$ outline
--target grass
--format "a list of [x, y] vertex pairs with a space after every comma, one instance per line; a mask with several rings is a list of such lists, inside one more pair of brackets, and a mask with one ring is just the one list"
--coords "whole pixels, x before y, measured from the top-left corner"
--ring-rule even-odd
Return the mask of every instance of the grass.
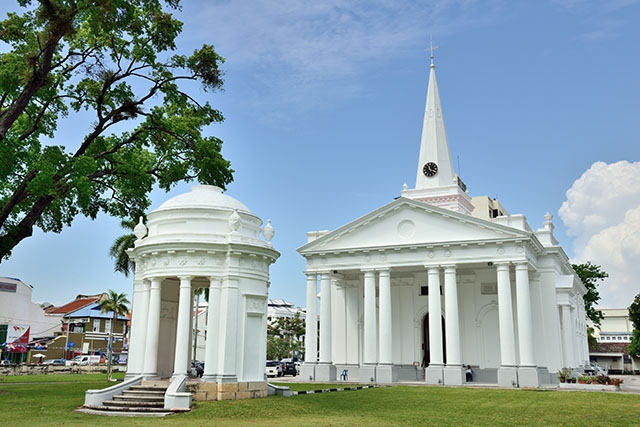
[[[625, 426], [638, 425], [640, 418], [640, 395], [618, 393], [454, 388], [418, 386], [399, 386], [298, 396], [289, 398], [277, 397], [249, 400], [217, 402], [196, 402], [195, 411], [163, 418], [130, 418], [94, 416], [73, 412], [84, 401], [84, 393], [87, 389], [108, 387], [105, 374], [84, 374], [80, 375], [47, 375], [40, 381], [15, 381], [26, 377], [8, 377], [0, 383], [0, 411], [6, 420], [12, 419], [22, 425], [54, 426], [76, 426], [93, 425], [108, 426], [143, 426], [150, 425], [169, 426], [242, 425], [313, 426], [317, 425], [384, 426], [424, 425], [511, 426], [517, 425], [564, 426]], [[318, 385], [301, 385], [302, 389], [317, 389]]]

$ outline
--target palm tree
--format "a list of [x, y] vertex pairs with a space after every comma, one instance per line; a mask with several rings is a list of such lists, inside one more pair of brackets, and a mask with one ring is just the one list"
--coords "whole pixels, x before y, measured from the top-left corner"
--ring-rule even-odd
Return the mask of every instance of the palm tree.
[[128, 305], [130, 302], [127, 298], [126, 294], [122, 293], [117, 293], [110, 289], [107, 298], [103, 299], [101, 303], [101, 313], [113, 312], [111, 329], [109, 330], [107, 368], [108, 372], [108, 381], [111, 381], [112, 373], [112, 345], [113, 331], [115, 328], [117, 317], [118, 315], [123, 316], [127, 315], [129, 311]]
[[[127, 254], [127, 250], [134, 247], [134, 243], [137, 238], [132, 232], [121, 236], [116, 239], [109, 250], [109, 254], [114, 260], [114, 271], [122, 273], [127, 277], [134, 269], [134, 265]], [[131, 219], [124, 219], [120, 222], [123, 229], [133, 231], [138, 221]]]

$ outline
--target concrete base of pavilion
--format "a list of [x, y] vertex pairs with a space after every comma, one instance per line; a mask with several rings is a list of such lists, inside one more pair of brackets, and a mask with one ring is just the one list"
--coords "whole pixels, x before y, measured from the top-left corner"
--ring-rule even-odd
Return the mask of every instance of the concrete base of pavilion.
[[373, 364], [369, 364], [363, 365], [359, 368], [359, 377], [361, 382], [366, 383], [370, 382], [373, 383], [379, 382], [379, 381], [376, 375], [376, 371], [377, 365]]
[[201, 381], [190, 381], [187, 386], [187, 391], [191, 392], [193, 396], [193, 400], [200, 401], [209, 401], [236, 400], [267, 397], [268, 394], [267, 381], [241, 382], [223, 382]]

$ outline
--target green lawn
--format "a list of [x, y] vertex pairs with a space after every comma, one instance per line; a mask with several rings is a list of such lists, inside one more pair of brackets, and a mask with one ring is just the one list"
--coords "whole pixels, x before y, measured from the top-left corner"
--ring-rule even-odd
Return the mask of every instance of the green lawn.
[[[85, 389], [107, 387], [104, 374], [94, 375], [54, 375], [23, 377], [7, 377], [0, 381], [0, 411], [5, 421], [12, 420], [18, 425], [49, 426], [53, 425], [76, 426], [92, 425], [109, 426], [125, 426], [163, 425], [172, 426], [242, 425], [297, 426], [315, 425], [352, 426], [456, 425], [501, 426], [525, 425], [566, 426], [636, 426], [640, 424], [640, 395], [618, 393], [516, 390], [414, 386], [400, 386], [297, 396], [289, 398], [277, 397], [250, 400], [217, 402], [197, 402], [195, 410], [189, 413], [162, 418], [129, 418], [92, 416], [72, 411], [83, 403]], [[27, 378], [40, 381], [25, 382]]]

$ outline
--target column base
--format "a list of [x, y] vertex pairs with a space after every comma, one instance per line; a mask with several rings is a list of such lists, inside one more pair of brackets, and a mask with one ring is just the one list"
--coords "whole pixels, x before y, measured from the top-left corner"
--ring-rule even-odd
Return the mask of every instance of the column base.
[[381, 383], [391, 383], [396, 382], [397, 376], [394, 368], [392, 364], [386, 364], [384, 365], [377, 365], [375, 370], [375, 374], [376, 382]]
[[316, 364], [306, 363], [305, 361], [300, 367], [300, 378], [303, 380], [315, 381], [316, 377]]
[[369, 382], [373, 383], [377, 382], [376, 371], [376, 365], [369, 364], [360, 366], [359, 371], [359, 378], [360, 382], [365, 383]]
[[142, 375], [145, 380], [156, 380], [160, 378], [160, 376], [155, 373], [143, 373]]
[[336, 381], [336, 368], [334, 364], [328, 363], [318, 363], [315, 368], [315, 381]]
[[539, 379], [538, 370], [535, 366], [527, 367], [518, 367], [518, 371], [519, 387], [529, 387], [538, 388], [540, 384], [539, 383]]
[[238, 381], [237, 376], [228, 374], [227, 375], [221, 374], [223, 375], [217, 374], [204, 374], [202, 378], [202, 381], [206, 382], [229, 383], [237, 383]]
[[448, 365], [444, 367], [444, 385], [463, 385], [466, 381], [465, 375], [465, 371], [462, 365]]
[[426, 368], [426, 372], [425, 379], [427, 384], [434, 385], [444, 385], [444, 366], [440, 364], [431, 364]]
[[518, 374], [516, 366], [502, 366], [497, 370], [498, 387], [518, 387]]

